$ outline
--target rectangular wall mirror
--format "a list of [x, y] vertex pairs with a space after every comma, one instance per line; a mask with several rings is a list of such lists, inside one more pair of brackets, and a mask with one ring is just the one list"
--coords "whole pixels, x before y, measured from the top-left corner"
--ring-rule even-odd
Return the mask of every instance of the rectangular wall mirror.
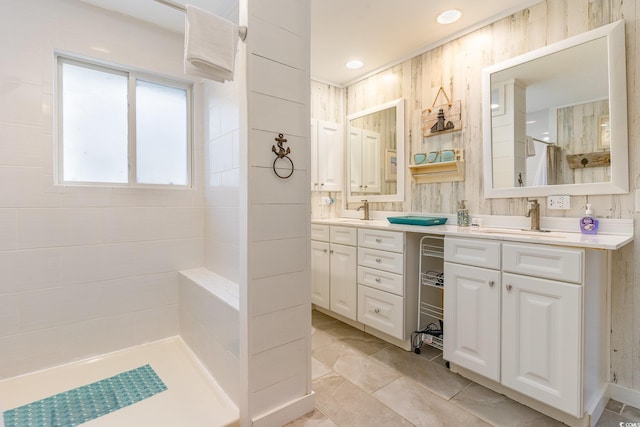
[[616, 194], [628, 192], [628, 161], [625, 44], [624, 21], [618, 21], [483, 69], [484, 187], [486, 198], [545, 196], [556, 194], [584, 195], [589, 194]]
[[347, 116], [347, 201], [351, 202], [366, 199], [372, 202], [402, 201], [404, 197], [404, 178], [405, 174], [404, 155], [404, 99], [399, 99]]

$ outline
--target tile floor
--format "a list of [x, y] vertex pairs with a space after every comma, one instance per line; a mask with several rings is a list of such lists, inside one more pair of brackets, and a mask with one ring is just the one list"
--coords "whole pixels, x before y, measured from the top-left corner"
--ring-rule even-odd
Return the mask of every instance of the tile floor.
[[[314, 411], [289, 424], [289, 426], [315, 426], [319, 427], [340, 426], [558, 426], [563, 424], [542, 414], [451, 372], [445, 366], [440, 351], [425, 345], [420, 355], [405, 351], [314, 310], [313, 315], [312, 355], [313, 387], [316, 393], [316, 407]], [[619, 402], [611, 401], [597, 425], [599, 427], [619, 426], [621, 422], [640, 422], [640, 410], [624, 405]]]

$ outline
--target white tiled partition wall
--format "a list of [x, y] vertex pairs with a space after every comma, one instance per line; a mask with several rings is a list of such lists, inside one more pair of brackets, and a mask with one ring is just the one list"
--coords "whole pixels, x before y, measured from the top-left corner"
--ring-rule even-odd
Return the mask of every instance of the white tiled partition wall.
[[[310, 185], [307, 171], [309, 162], [309, 0], [243, 0], [240, 4], [240, 20], [248, 23], [246, 50], [247, 71], [246, 110], [241, 109], [241, 123], [246, 119], [246, 133], [241, 135], [240, 157], [242, 198], [240, 203], [241, 233], [241, 252], [248, 255], [241, 258], [240, 351], [244, 389], [241, 394], [246, 396], [246, 403], [240, 405], [241, 423], [245, 425], [281, 425], [313, 409], [314, 400], [311, 390], [310, 359], [310, 210]], [[272, 169], [275, 156], [271, 149], [279, 132], [288, 140], [283, 146], [290, 148], [295, 170], [289, 179], [279, 179]], [[281, 160], [281, 175], [289, 174], [288, 164]]]
[[[135, 20], [70, 0], [21, 0], [1, 2], [0, 18], [0, 218], [0, 379], [178, 334], [178, 270], [202, 266], [203, 260], [203, 201], [201, 165], [202, 135], [196, 127], [194, 190], [168, 190], [54, 186], [53, 95], [54, 49], [166, 75], [182, 78], [183, 40], [181, 36]], [[195, 86], [195, 106], [201, 105], [200, 94]], [[196, 122], [202, 122], [202, 113], [196, 108]]]

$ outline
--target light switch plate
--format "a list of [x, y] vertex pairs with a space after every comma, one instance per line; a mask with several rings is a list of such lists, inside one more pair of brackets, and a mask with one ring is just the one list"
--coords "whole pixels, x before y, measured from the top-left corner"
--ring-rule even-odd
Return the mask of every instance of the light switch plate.
[[547, 196], [547, 209], [570, 209], [570, 195], [556, 195], [552, 196]]

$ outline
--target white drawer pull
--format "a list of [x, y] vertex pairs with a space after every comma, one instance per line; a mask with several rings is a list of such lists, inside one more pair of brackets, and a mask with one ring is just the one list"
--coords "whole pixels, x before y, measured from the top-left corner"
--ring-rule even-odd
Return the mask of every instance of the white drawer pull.
[[376, 278], [375, 280], [377, 283], [381, 283], [381, 279], [380, 278]]
[[512, 289], [512, 285], [509, 284], [507, 285], [506, 286], [507, 291], [511, 291]]
[[378, 308], [374, 309], [374, 312], [377, 314], [381, 313], [380, 312], [380, 310], [381, 309]]
[[376, 262], [379, 263], [381, 263], [381, 259], [380, 258], [376, 258]]
[[378, 243], [381, 243], [382, 241], [382, 239], [378, 238], [377, 238], [374, 240]]
[[489, 281], [488, 283], [490, 287], [494, 286], [495, 282], [493, 281]]

